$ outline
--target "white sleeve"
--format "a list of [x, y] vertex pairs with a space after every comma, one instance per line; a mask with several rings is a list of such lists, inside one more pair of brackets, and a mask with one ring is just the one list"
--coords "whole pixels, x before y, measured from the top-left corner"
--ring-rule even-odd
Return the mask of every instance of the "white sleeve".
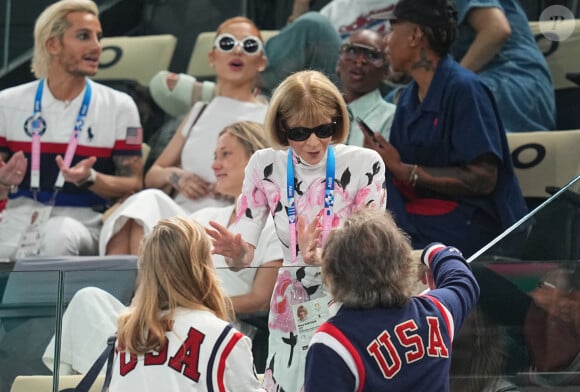
[[137, 106], [134, 100], [126, 93], [120, 93], [116, 96], [117, 100], [116, 105], [114, 109], [117, 114], [115, 124], [116, 140], [125, 140], [127, 137], [128, 128], [141, 128], [140, 118]]
[[256, 375], [253, 363], [253, 358], [251, 350], [251, 340], [246, 336], [241, 333], [236, 331], [233, 338], [230, 343], [234, 342], [233, 347], [227, 356], [224, 375], [224, 383], [226, 391], [263, 391]]
[[242, 233], [243, 239], [252, 245], [257, 246], [260, 235], [270, 214], [270, 210], [268, 204], [268, 193], [272, 190], [266, 190], [263, 183], [264, 171], [273, 166], [273, 163], [269, 163], [264, 168], [264, 163], [260, 158], [264, 156], [268, 156], [270, 148], [265, 150], [260, 150], [254, 153], [246, 166], [242, 190], [242, 194], [237, 201], [238, 220], [231, 226], [231, 231], [235, 233]]
[[[78, 291], [71, 300], [63, 316], [62, 325], [60, 363], [60, 374], [86, 373], [107, 345], [107, 338], [115, 334], [117, 328], [117, 321], [118, 315], [127, 308], [112, 295], [105, 291], [95, 287], [87, 287]], [[52, 372], [54, 365], [54, 348], [55, 341], [53, 336], [42, 357], [44, 363]]]
[[269, 217], [260, 235], [255, 251], [254, 261], [252, 264], [253, 267], [259, 267], [266, 263], [277, 260], [282, 260], [284, 256], [281, 244], [276, 234], [273, 219]]

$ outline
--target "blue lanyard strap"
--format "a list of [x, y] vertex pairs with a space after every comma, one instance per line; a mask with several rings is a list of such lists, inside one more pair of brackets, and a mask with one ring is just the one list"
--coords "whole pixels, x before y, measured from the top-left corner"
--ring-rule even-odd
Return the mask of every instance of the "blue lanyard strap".
[[293, 154], [293, 150], [290, 148], [288, 152], [287, 173], [287, 189], [288, 211], [290, 239], [290, 245], [291, 257], [292, 263], [296, 263], [297, 259], [297, 254], [296, 223], [297, 217], [296, 210], [294, 192], [294, 175]]
[[[335, 167], [335, 155], [334, 150], [330, 144], [327, 151], [324, 207], [323, 228], [322, 239], [324, 241], [332, 226], [334, 199]], [[287, 174], [287, 189], [288, 211], [290, 238], [290, 247], [292, 263], [297, 263], [297, 237], [296, 226], [297, 216], [294, 191], [294, 174], [293, 151], [290, 147], [288, 151]]]
[[[41, 115], [42, 109], [42, 98], [45, 80], [40, 79], [35, 96], [32, 126], [31, 177], [31, 188], [35, 193], [39, 188], [41, 143], [40, 140], [40, 135], [43, 130], [44, 122]], [[66, 150], [64, 158], [65, 165], [69, 168], [75, 154], [78, 144], [78, 140], [83, 128], [90, 104], [92, 93], [92, 88], [88, 80], [85, 84], [85, 91], [80, 109], [77, 115], [73, 131]], [[54, 186], [57, 191], [64, 185], [64, 176], [60, 171]]]
[[[75, 123], [74, 130], [76, 134], [75, 136], [78, 138], [78, 134], [82, 131], [82, 127], [90, 105], [92, 90], [90, 83], [86, 82], [86, 86], [85, 91], [80, 109]], [[34, 115], [37, 119], [39, 117], [42, 111], [42, 107], [41, 104], [44, 86], [45, 79], [40, 79], [35, 96], [34, 107]]]
[[332, 219], [334, 203], [334, 194], [335, 172], [335, 154], [333, 148], [329, 145], [327, 154], [326, 175], [326, 180], [324, 204], [324, 211], [323, 228], [322, 239], [324, 243], [328, 234], [332, 226]]
[[41, 101], [43, 93], [44, 85], [44, 79], [40, 79], [35, 96], [34, 106], [33, 111], [35, 119], [39, 116], [42, 110], [41, 109]]

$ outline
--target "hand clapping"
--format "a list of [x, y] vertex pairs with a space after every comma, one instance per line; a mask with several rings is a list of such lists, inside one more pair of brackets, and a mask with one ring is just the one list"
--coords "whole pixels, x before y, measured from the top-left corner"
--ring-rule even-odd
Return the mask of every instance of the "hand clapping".
[[298, 217], [297, 224], [297, 237], [301, 256], [305, 263], [311, 265], [321, 265], [321, 244], [320, 237], [322, 230], [318, 225], [318, 221], [316, 219], [307, 225], [303, 217]]
[[22, 151], [13, 154], [7, 162], [0, 161], [0, 186], [2, 186], [11, 189], [19, 185], [22, 181], [26, 172], [27, 168], [27, 160]]
[[209, 224], [214, 229], [206, 228], [207, 233], [212, 239], [213, 249], [211, 254], [219, 254], [225, 257], [225, 261], [232, 270], [237, 271], [244, 267], [248, 267], [253, 259], [253, 246], [244, 241], [241, 234], [235, 234], [231, 232], [225, 227], [214, 221], [210, 221]]

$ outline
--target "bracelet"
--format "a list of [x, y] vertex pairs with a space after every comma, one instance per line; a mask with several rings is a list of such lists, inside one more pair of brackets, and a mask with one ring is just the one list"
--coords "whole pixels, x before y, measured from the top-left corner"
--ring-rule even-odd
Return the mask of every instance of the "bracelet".
[[96, 180], [97, 172], [92, 168], [91, 167], [89, 176], [86, 179], [75, 184], [78, 188], [86, 190], [94, 184]]
[[411, 187], [415, 187], [417, 183], [419, 177], [418, 172], [418, 165], [416, 164], [412, 167], [408, 181]]

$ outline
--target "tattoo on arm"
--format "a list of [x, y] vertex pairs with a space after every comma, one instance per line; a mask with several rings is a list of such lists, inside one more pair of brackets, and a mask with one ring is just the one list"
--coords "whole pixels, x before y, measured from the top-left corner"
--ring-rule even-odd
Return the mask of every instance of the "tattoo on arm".
[[425, 49], [421, 47], [420, 52], [420, 58], [416, 63], [412, 64], [412, 69], [416, 69], [423, 68], [427, 71], [434, 71], [435, 67], [432, 60], [427, 57], [427, 53]]
[[419, 180], [416, 187], [434, 191], [444, 195], [453, 196], [477, 196], [490, 194], [495, 188], [497, 180], [499, 163], [496, 157], [490, 154], [487, 154], [464, 166], [436, 167], [425, 167], [421, 166], [420, 169], [423, 175], [419, 174]]
[[143, 166], [141, 157], [135, 156], [114, 156], [113, 159], [115, 165], [116, 171], [116, 176], [127, 177], [132, 177], [140, 175]]

